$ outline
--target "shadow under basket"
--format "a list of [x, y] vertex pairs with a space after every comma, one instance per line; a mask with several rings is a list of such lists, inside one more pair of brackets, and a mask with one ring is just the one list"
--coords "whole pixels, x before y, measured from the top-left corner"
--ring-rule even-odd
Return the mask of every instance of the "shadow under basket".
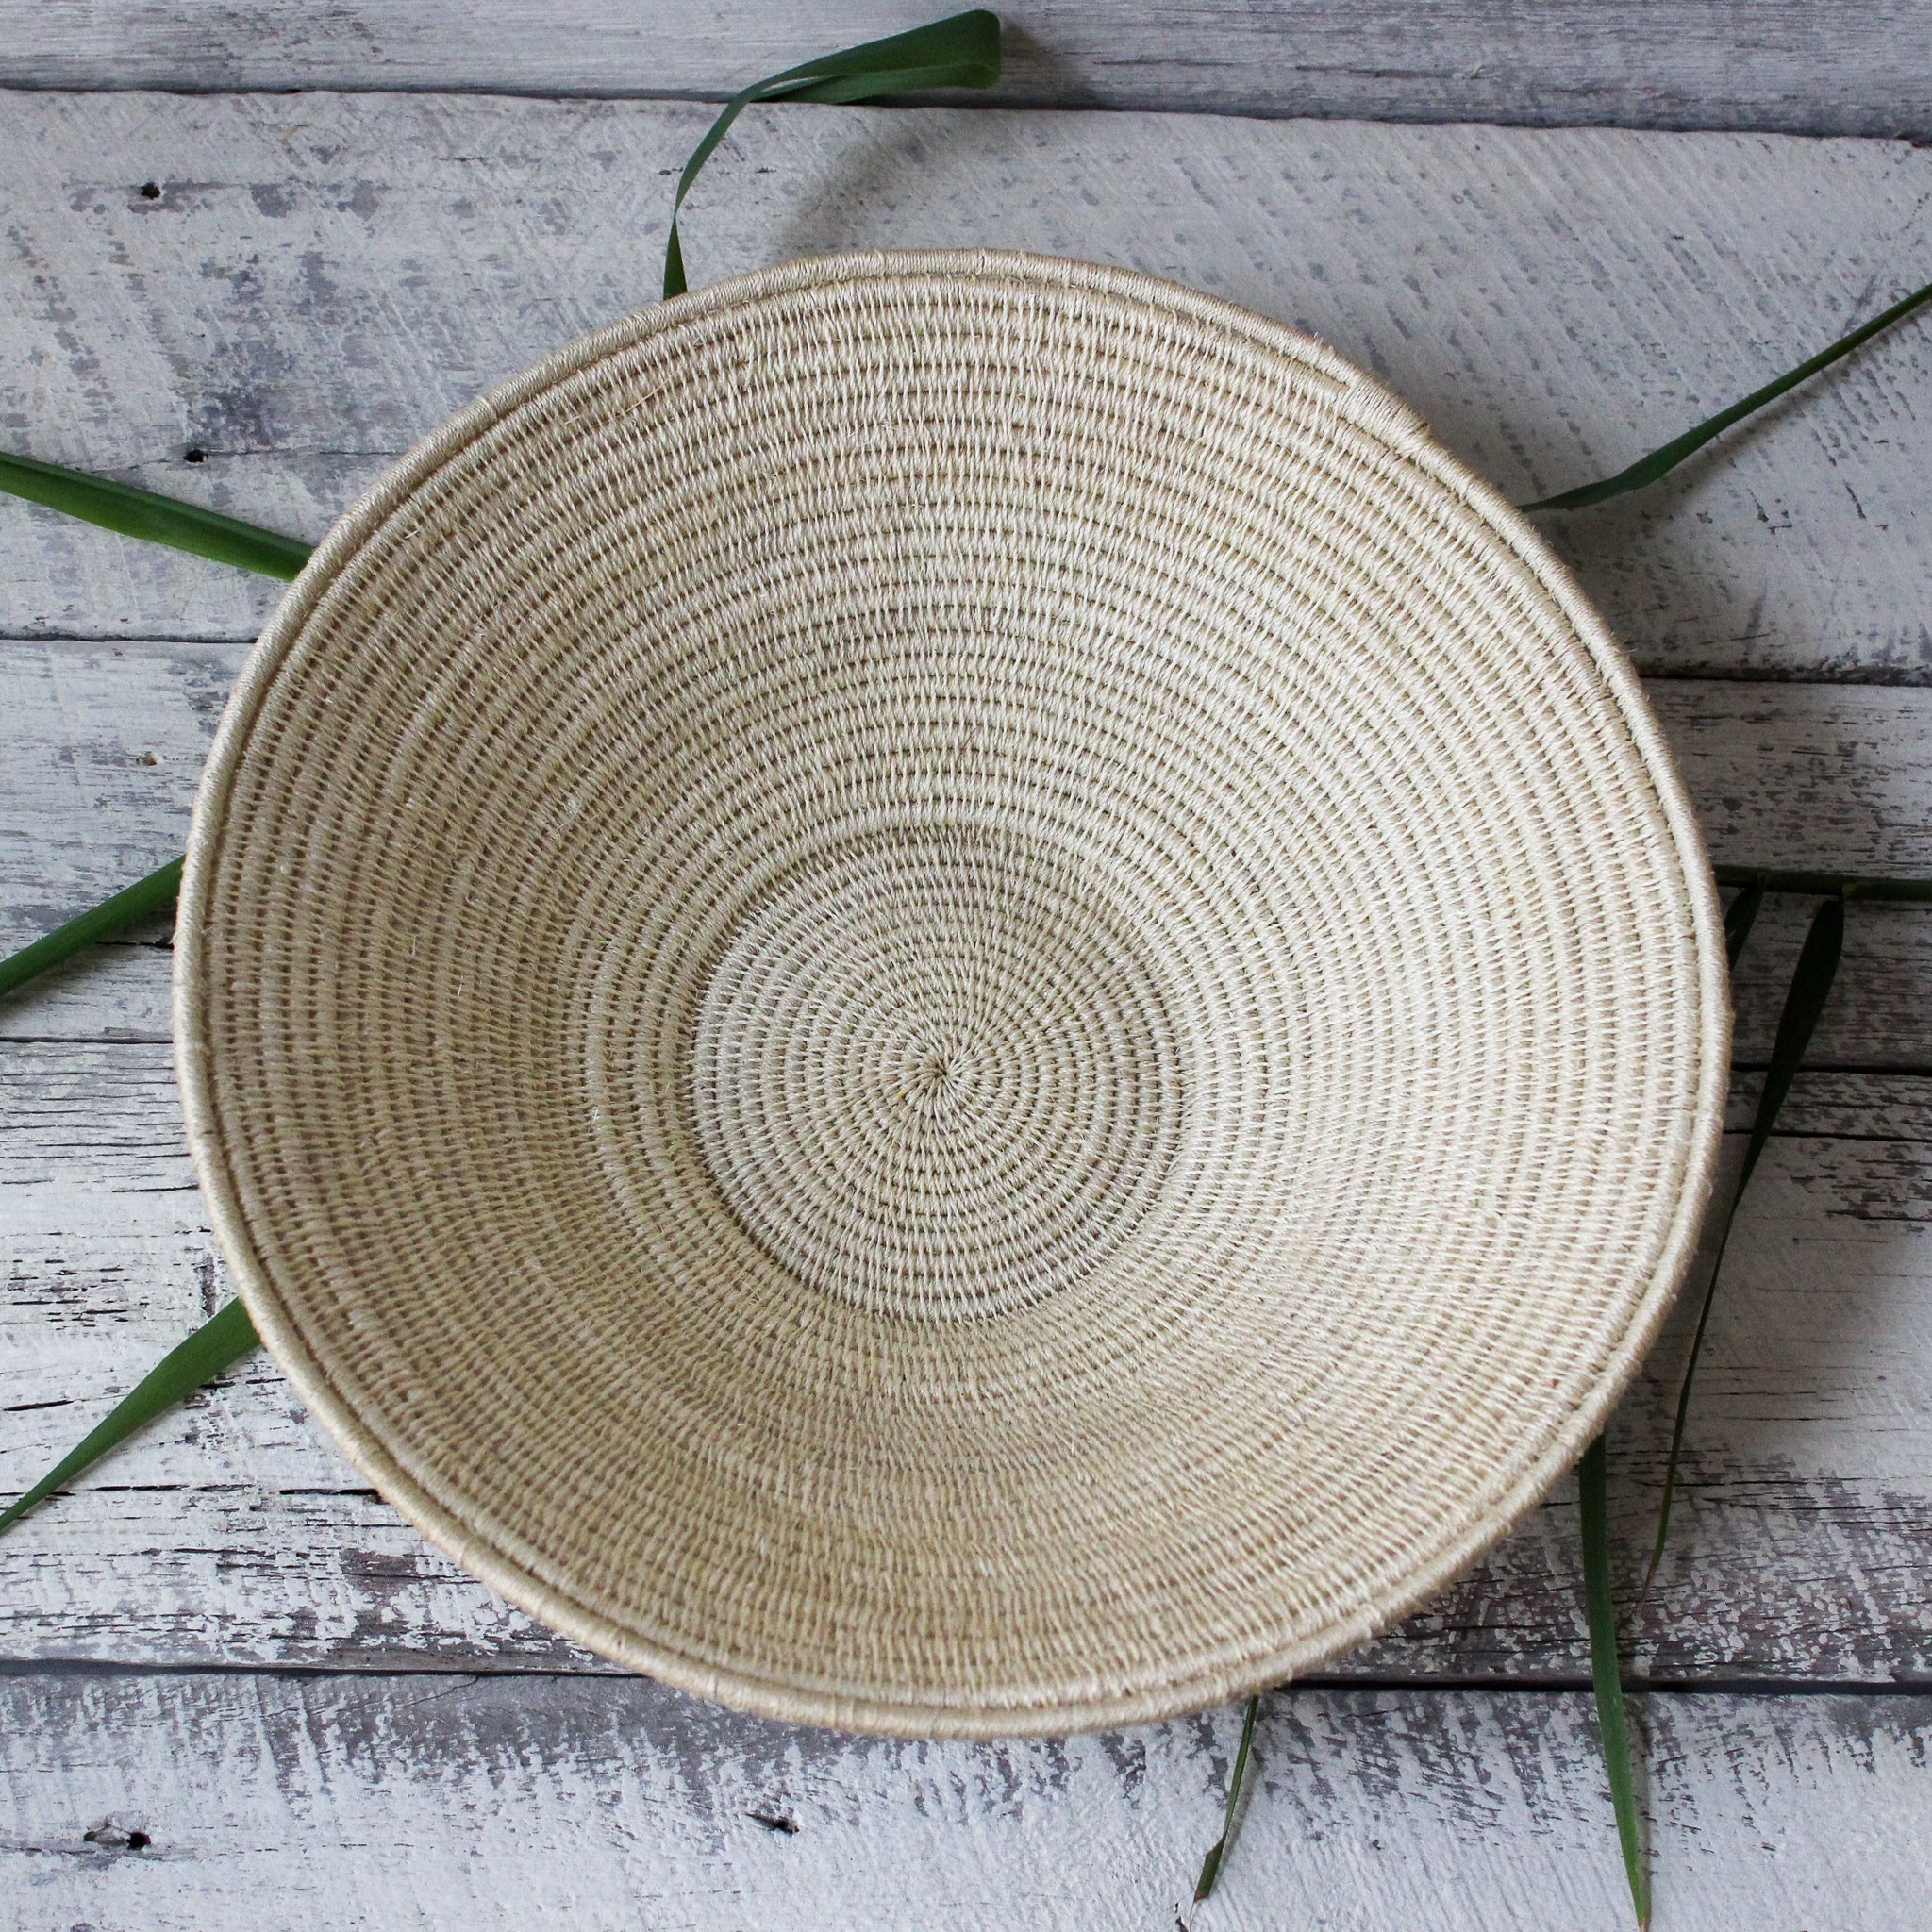
[[1604, 1423], [1687, 1266], [1717, 1149], [1729, 1024], [1716, 901], [1686, 796], [1627, 664], [1538, 537], [1382, 389], [1314, 341], [1137, 274], [1008, 254], [866, 255], [796, 264], [668, 302], [571, 346], [459, 415], [404, 459], [325, 541], [272, 621], [229, 707], [197, 806], [183, 899], [175, 1001], [192, 1143], [224, 1252], [258, 1329], [353, 1462], [433, 1541], [519, 1605], [604, 1655], [704, 1695], [787, 1719], [923, 1735], [1060, 1732], [1149, 1720], [1272, 1685], [1360, 1640], [1445, 1583], [1533, 1504]]

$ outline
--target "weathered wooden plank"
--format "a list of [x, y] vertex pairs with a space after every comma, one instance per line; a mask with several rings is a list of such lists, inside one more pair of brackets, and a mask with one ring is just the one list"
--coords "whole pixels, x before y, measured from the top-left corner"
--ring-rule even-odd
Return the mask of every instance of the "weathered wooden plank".
[[[1242, 5], [1242, 0], [1027, 0], [1001, 8], [1009, 29], [1003, 101], [1283, 115], [1347, 115], [1396, 120], [1776, 129], [1813, 133], [1903, 134], [1932, 132], [1932, 17], [1918, 0], [1875, 0], [1855, 8], [1801, 0], [1674, 0], [1666, 19], [1635, 0], [1446, 0], [1423, 11], [1398, 3]], [[0, 84], [67, 88], [479, 90], [525, 93], [712, 97], [841, 42], [900, 30], [934, 15], [931, 0], [848, 0], [833, 17], [801, 1], [687, 7], [666, 0], [562, 0], [540, 13], [504, 0], [352, 0], [319, 10], [282, 4], [159, 8], [116, 0], [17, 0], [0, 45]]]
[[[243, 651], [235, 645], [61, 643], [0, 639], [0, 948], [11, 949], [149, 870], [181, 848], [202, 757]], [[1927, 690], [1662, 680], [1650, 691], [1698, 804], [1713, 855], [1719, 860], [1932, 875], [1932, 692]], [[1932, 1069], [1932, 915], [1918, 908], [1860, 906], [1849, 925], [1841, 986], [1813, 1047], [1813, 1064]], [[164, 922], [76, 960], [0, 1008], [0, 1038], [167, 1038], [170, 958]], [[1808, 908], [1794, 903], [1768, 908], [1740, 969], [1739, 1052], [1745, 1064], [1764, 1059]]]
[[[1932, 154], [1902, 143], [1118, 114], [792, 108], [747, 114], [697, 192], [686, 242], [699, 281], [788, 257], [855, 246], [1002, 244], [1128, 263], [1199, 285], [1320, 333], [1412, 399], [1455, 448], [1519, 498], [1600, 475], [1810, 352], [1929, 272]], [[652, 296], [671, 175], [707, 122], [695, 105], [396, 96], [9, 95], [0, 99], [12, 167], [0, 284], [0, 435], [37, 455], [133, 478], [312, 538], [405, 445], [486, 385]], [[1921, 482], [1932, 459], [1932, 328], [1915, 322], [1646, 495], [1564, 521], [1556, 539], [1646, 670], [1932, 679], [1932, 524]], [[257, 629], [274, 587], [0, 502], [0, 635], [239, 638]], [[531, 32], [560, 45], [573, 38], [547, 16]], [[1646, 32], [1646, 58], [1677, 37]]]
[[[955, 1932], [1146, 1932], [1158, 1927], [1401, 1926], [1472, 1932], [1628, 1924], [1588, 1700], [1574, 1694], [1302, 1690], [1266, 1701], [1238, 1847], [1211, 1906], [1188, 1911], [1200, 1852], [1218, 1830], [1236, 1714], [1064, 1740], [967, 1745], [864, 1740], [741, 1719], [641, 1680], [25, 1676], [0, 1682], [0, 1879], [28, 1926], [139, 1925], [150, 1932], [277, 1928], [570, 1926], [791, 1932], [934, 1925]], [[1922, 1696], [1763, 1698], [1693, 1695], [1639, 1699], [1638, 1724], [1648, 1739], [1659, 1926], [1677, 1932], [1897, 1931], [1922, 1911], [1930, 1706]]]
[[[1738, 1231], [1706, 1361], [1674, 1552], [1636, 1641], [1636, 1669], [1649, 1678], [1879, 1682], [1932, 1678], [1932, 1633], [1922, 1611], [1932, 1557], [1932, 1077], [1804, 1075]], [[0, 1657], [508, 1668], [595, 1667], [432, 1553], [334, 1456], [265, 1359], [256, 1358], [0, 1541]], [[0, 1057], [0, 1224], [12, 1278], [0, 1316], [0, 1491], [24, 1489], [129, 1382], [227, 1293], [184, 1149], [166, 1050], [157, 1044], [16, 1043]], [[1572, 1492], [1565, 1488], [1465, 1581], [1416, 1618], [1335, 1668], [1353, 1677], [1579, 1680], [1585, 1672]], [[1653, 1508], [1690, 1310], [1683, 1307], [1614, 1429], [1620, 1531], [1628, 1568]], [[1748, 1121], [1746, 1079], [1733, 1124]]]

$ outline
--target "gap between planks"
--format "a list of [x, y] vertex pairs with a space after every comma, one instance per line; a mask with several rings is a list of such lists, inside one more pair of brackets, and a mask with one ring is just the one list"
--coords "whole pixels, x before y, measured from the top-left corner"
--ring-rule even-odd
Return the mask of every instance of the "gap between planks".
[[[0, 1870], [51, 1924], [137, 1924], [152, 1932], [253, 1932], [268, 1901], [287, 1932], [409, 1924], [429, 1929], [547, 1924], [791, 1932], [937, 1924], [960, 1932], [1147, 1932], [1191, 1918], [1205, 1928], [1383, 1924], [1451, 1932], [1628, 1923], [1587, 1696], [1301, 1687], [1265, 1699], [1238, 1854], [1208, 1914], [1187, 1915], [1187, 1891], [1225, 1793], [1238, 1709], [1094, 1737], [966, 1745], [859, 1738], [747, 1719], [639, 1679], [444, 1679], [42, 1675], [0, 1677]], [[1912, 1923], [1923, 1898], [1924, 1790], [1932, 1700], [1907, 1696], [1637, 1697], [1661, 1925], [1674, 1931], [1884, 1932]]]
[[[1559, 0], [1441, 0], [1423, 13], [1396, 4], [1256, 6], [1249, 0], [1022, 0], [1000, 9], [1008, 28], [998, 102], [1271, 115], [1358, 115], [1389, 120], [1746, 128], [1863, 135], [1932, 134], [1932, 21], [1922, 0], [1868, 0], [1850, 9], [1772, 0], [1674, 0], [1665, 30], [1645, 0], [1592, 0], [1587, 18]], [[686, 0], [555, 0], [539, 14], [505, 0], [340, 0], [325, 9], [171, 10], [113, 0], [44, 0], [18, 8], [0, 55], [0, 85], [82, 88], [428, 90], [721, 99], [750, 80], [843, 44], [901, 30], [932, 17], [934, 7], [900, 0], [845, 0], [834, 21], [805, 0], [691, 7]]]

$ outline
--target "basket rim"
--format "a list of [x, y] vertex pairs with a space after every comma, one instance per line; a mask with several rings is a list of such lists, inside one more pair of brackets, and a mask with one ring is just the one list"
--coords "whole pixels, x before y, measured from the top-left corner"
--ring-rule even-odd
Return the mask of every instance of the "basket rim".
[[[1138, 272], [1012, 250], [856, 251], [755, 271], [655, 305], [577, 339], [483, 394], [414, 445], [335, 524], [284, 595], [246, 661], [226, 706], [197, 791], [181, 889], [172, 1002], [176, 1062], [192, 1158], [222, 1254], [257, 1332], [344, 1456], [426, 1540], [519, 1607], [594, 1651], [689, 1692], [787, 1721], [901, 1736], [975, 1738], [1058, 1735], [1155, 1722], [1269, 1689], [1373, 1636], [1431, 1597], [1523, 1520], [1600, 1431], [1656, 1337], [1693, 1258], [1722, 1141], [1731, 1017], [1717, 889], [1688, 792], [1635, 673], [1604, 622], [1536, 529], [1487, 482], [1437, 443], [1410, 406], [1318, 340], [1220, 298]], [[1231, 1657], [1128, 1690], [1024, 1702], [878, 1700], [716, 1665], [653, 1643], [542, 1577], [420, 1482], [355, 1409], [287, 1311], [255, 1244], [214, 1103], [206, 1015], [213, 996], [204, 928], [234, 779], [262, 706], [285, 658], [335, 578], [418, 488], [499, 422], [571, 376], [660, 332], [824, 284], [897, 279], [1040, 283], [1124, 299], [1234, 332], [1332, 382], [1348, 419], [1399, 449], [1457, 497], [1537, 577], [1576, 633], [1624, 721], [1670, 832], [1695, 948], [1699, 1074], [1692, 1129], [1658, 1263], [1589, 1399], [1568, 1416], [1516, 1481], [1428, 1563], [1382, 1590], [1353, 1617], [1264, 1657]]]

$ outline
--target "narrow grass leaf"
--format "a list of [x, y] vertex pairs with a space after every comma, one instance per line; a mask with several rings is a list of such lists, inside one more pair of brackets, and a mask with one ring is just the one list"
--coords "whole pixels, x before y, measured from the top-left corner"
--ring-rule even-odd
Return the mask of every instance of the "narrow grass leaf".
[[1524, 512], [1579, 509], [1607, 501], [1654, 483], [1731, 426], [1858, 348], [1864, 342], [1932, 300], [1932, 283], [1926, 284], [1816, 355], [1612, 475], [1565, 492], [1518, 506]]
[[1766, 888], [1754, 882], [1740, 891], [1725, 912], [1724, 924], [1728, 968], [1734, 972], [1740, 957], [1761, 908]]
[[16, 455], [0, 452], [0, 489], [119, 533], [167, 545], [277, 578], [292, 580], [307, 560], [312, 547], [294, 539], [173, 498]]
[[184, 860], [174, 859], [133, 885], [0, 961], [0, 997], [7, 994], [81, 948], [113, 935], [172, 906], [178, 893]]
[[688, 159], [676, 185], [664, 260], [663, 293], [666, 298], [685, 292], [687, 286], [678, 225], [678, 213], [696, 177], [746, 106], [783, 99], [825, 104], [854, 104], [882, 95], [940, 87], [987, 88], [998, 82], [1001, 64], [1000, 25], [995, 13], [974, 8], [911, 30], [832, 53], [755, 82], [730, 98]]
[[240, 1301], [232, 1301], [161, 1360], [70, 1454], [0, 1514], [0, 1534], [36, 1505], [144, 1425], [258, 1346], [258, 1339]]
[[1810, 896], [1836, 895], [1875, 902], [1932, 903], [1932, 880], [1830, 874], [1806, 871], [1717, 864], [1712, 870], [1720, 887], [1744, 889], [1757, 885], [1765, 891]]
[[[1844, 924], [1844, 895], [1836, 891], [1820, 905], [1807, 931], [1784, 1004], [1740, 1174], [1730, 1195], [1679, 1391], [1656, 1532], [1633, 1615], [1641, 1609], [1654, 1583], [1665, 1549], [1692, 1391], [1724, 1256], [1741, 1198], [1764, 1150], [1832, 989], [1841, 954]], [[1743, 942], [1740, 934], [1732, 958]]]
[[1585, 1452], [1579, 1469], [1582, 1545], [1592, 1680], [1597, 1716], [1622, 1853], [1637, 1924], [1641, 1930], [1649, 1926], [1650, 1902], [1633, 1775], [1626, 1712], [1623, 1690], [1607, 1536], [1607, 1463], [1605, 1438], [1598, 1436]]
[[1245, 1777], [1259, 1705], [1258, 1694], [1247, 1701], [1235, 1761], [1231, 1773], [1221, 1835], [1204, 1857], [1193, 1895], [1196, 1904], [1211, 1896], [1234, 1836], [1237, 1808]]

